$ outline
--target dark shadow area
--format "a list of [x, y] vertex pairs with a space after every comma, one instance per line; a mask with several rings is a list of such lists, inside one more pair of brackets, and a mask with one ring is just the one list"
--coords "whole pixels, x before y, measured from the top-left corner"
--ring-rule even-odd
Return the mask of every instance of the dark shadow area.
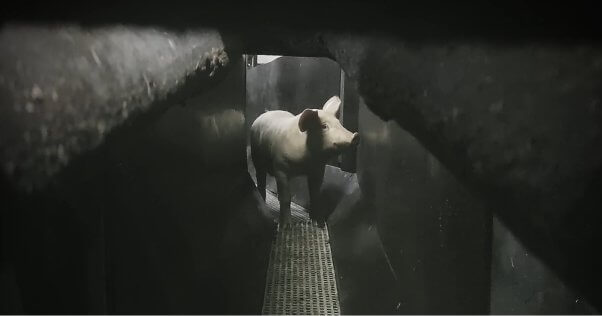
[[[602, 33], [601, 24], [595, 10], [595, 3], [591, 1], [575, 1], [568, 5], [560, 3], [526, 3], [522, 1], [506, 1], [493, 3], [446, 3], [427, 1], [401, 3], [386, 1], [350, 1], [343, 4], [337, 1], [305, 1], [293, 11], [287, 3], [272, 1], [263, 1], [242, 4], [234, 1], [206, 2], [149, 3], [141, 0], [129, 0], [111, 3], [48, 3], [41, 1], [14, 4], [5, 10], [0, 18], [42, 22], [66, 21], [88, 25], [104, 25], [114, 23], [151, 26], [160, 25], [175, 29], [184, 30], [198, 26], [217, 27], [241, 34], [240, 38], [252, 47], [253, 43], [271, 44], [272, 49], [279, 48], [275, 41], [285, 44], [291, 33], [302, 34], [322, 30], [345, 31], [360, 33], [375, 31], [421, 41], [443, 41], [451, 39], [461, 39], [471, 41], [552, 41], [573, 42], [583, 40], [600, 40]], [[256, 50], [248, 53], [275, 53], [270, 51]]]
[[398, 314], [399, 310], [396, 277], [384, 250], [374, 220], [374, 214], [363, 198], [355, 175], [338, 171], [338, 176], [330, 179], [344, 179], [336, 189], [326, 187], [322, 194], [329, 204], [334, 206], [328, 221], [331, 239], [331, 244], [338, 279], [339, 293], [343, 314]]
[[186, 105], [172, 107], [164, 113], [141, 116], [131, 128], [123, 128], [110, 135], [100, 147], [75, 160], [57, 176], [50, 189], [42, 192], [15, 198], [7, 216], [14, 226], [3, 241], [10, 245], [8, 254], [14, 270], [21, 303], [8, 312], [42, 313], [179, 314], [255, 314], [261, 311], [265, 273], [274, 224], [260, 208], [260, 202], [246, 168], [244, 122], [244, 62], [238, 57], [227, 77], [210, 90], [186, 101]]
[[544, 263], [521, 244], [517, 239], [498, 219], [494, 217], [493, 225], [492, 264], [491, 314], [598, 314], [594, 308], [584, 299], [559, 279]]

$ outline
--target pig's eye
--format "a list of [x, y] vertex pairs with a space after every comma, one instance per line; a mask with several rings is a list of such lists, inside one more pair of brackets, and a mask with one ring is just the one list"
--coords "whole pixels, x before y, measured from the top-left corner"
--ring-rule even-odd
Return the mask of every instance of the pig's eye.
[[321, 125], [321, 126], [323, 130], [327, 130], [328, 129], [328, 125], [324, 124]]

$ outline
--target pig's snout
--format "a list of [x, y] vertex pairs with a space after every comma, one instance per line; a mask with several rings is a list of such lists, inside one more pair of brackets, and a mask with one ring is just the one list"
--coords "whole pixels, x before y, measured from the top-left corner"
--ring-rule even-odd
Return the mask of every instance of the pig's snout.
[[359, 134], [357, 132], [352, 134], [353, 133], [348, 132], [344, 139], [342, 139], [338, 142], [334, 142], [334, 148], [338, 150], [342, 150], [353, 147], [357, 146], [359, 144], [360, 138]]
[[360, 136], [359, 133], [355, 132], [352, 137], [351, 144], [352, 146], [356, 146], [359, 145], [360, 140]]

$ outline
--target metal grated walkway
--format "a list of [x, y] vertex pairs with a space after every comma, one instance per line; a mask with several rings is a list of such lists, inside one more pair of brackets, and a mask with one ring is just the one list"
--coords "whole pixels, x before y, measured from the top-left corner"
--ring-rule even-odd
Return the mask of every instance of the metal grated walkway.
[[[264, 295], [263, 314], [278, 315], [340, 315], [340, 308], [335, 273], [330, 246], [327, 226], [321, 228], [315, 222], [311, 222], [307, 213], [303, 207], [293, 203], [291, 207], [293, 224], [285, 229], [279, 229], [272, 245]], [[276, 197], [268, 191], [266, 201], [272, 212], [278, 213], [279, 205]]]

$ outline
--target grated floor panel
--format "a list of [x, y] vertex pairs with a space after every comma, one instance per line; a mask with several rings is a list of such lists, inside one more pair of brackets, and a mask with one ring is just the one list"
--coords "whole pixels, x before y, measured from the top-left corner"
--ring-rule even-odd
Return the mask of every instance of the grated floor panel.
[[[293, 222], [303, 222], [310, 221], [309, 215], [306, 209], [302, 206], [297, 204], [298, 203], [291, 202], [291, 216]], [[272, 191], [266, 190], [266, 203], [269, 209], [273, 216], [277, 219], [279, 215], [279, 202], [277, 197]]]
[[[278, 315], [340, 315], [340, 308], [335, 273], [329, 241], [329, 236], [327, 226], [319, 227], [315, 222], [311, 222], [307, 213], [301, 206], [292, 205], [293, 224], [285, 229], [279, 229], [273, 242], [270, 257], [264, 297], [263, 314]], [[270, 209], [278, 205], [276, 197], [268, 191], [266, 201]], [[278, 213], [278, 207], [274, 210]], [[275, 198], [276, 203], [272, 203]]]

